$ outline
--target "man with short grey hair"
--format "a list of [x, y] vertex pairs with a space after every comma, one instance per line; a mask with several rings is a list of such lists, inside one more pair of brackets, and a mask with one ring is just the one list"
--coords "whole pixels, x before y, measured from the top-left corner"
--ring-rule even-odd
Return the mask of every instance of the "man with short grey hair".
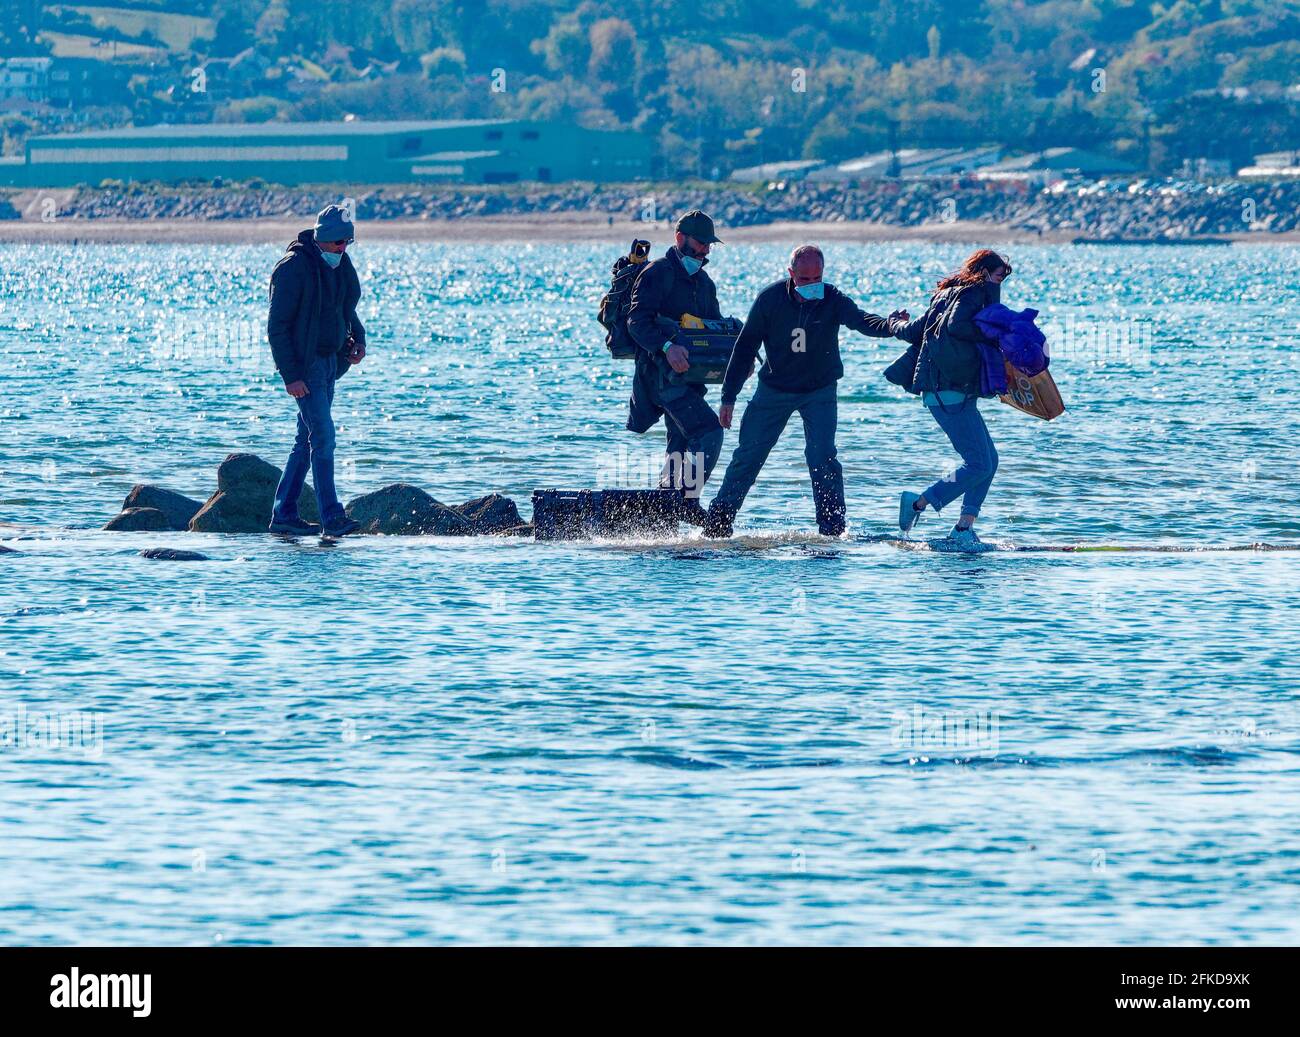
[[[296, 440], [275, 495], [270, 531], [283, 534], [341, 536], [356, 532], [360, 525], [347, 517], [337, 496], [334, 480], [335, 429], [331, 409], [337, 379], [366, 356], [366, 335], [355, 309], [360, 296], [359, 278], [346, 250], [355, 238], [350, 214], [343, 206], [331, 205], [320, 211], [314, 228], [302, 231], [276, 266], [271, 277], [268, 337], [274, 360], [289, 395], [295, 399], [298, 411]], [[305, 522], [297, 513], [297, 504], [310, 469], [322, 525]]]
[[730, 537], [735, 516], [792, 415], [797, 411], [804, 422], [806, 459], [812, 484], [818, 530], [824, 535], [839, 536], [845, 531], [845, 502], [842, 473], [835, 444], [837, 420], [837, 380], [844, 375], [838, 340], [841, 326], [871, 337], [896, 337], [906, 323], [907, 313], [898, 310], [887, 318], [863, 312], [849, 297], [823, 281], [824, 257], [817, 245], [803, 245], [792, 252], [786, 278], [765, 288], [758, 296], [733, 349], [721, 392], [720, 421], [724, 429], [731, 427], [737, 395], [752, 370], [760, 346], [764, 346], [765, 362], [759, 372], [759, 385], [744, 414], [737, 447], [728, 466], [723, 483], [709, 509], [703, 533], [711, 537]]

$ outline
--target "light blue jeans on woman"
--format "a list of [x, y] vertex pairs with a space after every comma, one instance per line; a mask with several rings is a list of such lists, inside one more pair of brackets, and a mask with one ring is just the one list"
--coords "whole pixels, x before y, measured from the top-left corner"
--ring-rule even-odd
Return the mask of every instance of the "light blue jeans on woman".
[[960, 467], [925, 490], [924, 498], [937, 512], [958, 497], [963, 497], [962, 515], [978, 516], [998, 466], [998, 454], [983, 418], [979, 413], [976, 397], [967, 397], [960, 403], [946, 404], [930, 396], [927, 401], [931, 413], [963, 460]]

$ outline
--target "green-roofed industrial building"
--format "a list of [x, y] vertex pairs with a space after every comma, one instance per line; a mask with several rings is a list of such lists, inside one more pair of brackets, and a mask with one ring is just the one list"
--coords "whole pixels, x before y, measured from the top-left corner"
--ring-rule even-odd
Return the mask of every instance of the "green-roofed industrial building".
[[500, 120], [223, 124], [155, 126], [33, 137], [27, 143], [25, 162], [0, 165], [0, 178], [13, 186], [44, 187], [94, 186], [105, 180], [171, 182], [197, 180], [243, 181], [258, 178], [274, 184], [348, 183], [359, 184], [439, 182], [464, 183], [583, 180], [610, 182], [632, 180], [651, 176], [651, 151], [648, 139], [633, 132], [589, 130], [572, 124]]

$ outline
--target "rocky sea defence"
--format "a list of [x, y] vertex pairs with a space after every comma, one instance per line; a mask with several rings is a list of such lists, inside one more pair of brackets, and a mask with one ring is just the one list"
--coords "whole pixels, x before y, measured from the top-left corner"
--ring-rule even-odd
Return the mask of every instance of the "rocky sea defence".
[[[139, 484], [126, 496], [121, 511], [103, 527], [110, 531], [178, 531], [267, 535], [280, 469], [252, 453], [233, 453], [226, 457], [217, 470], [217, 489], [203, 502], [162, 486]], [[488, 535], [531, 535], [533, 527], [525, 523], [512, 499], [494, 493], [452, 506], [443, 505], [424, 490], [409, 484], [399, 482], [359, 496], [345, 504], [345, 512], [361, 525], [365, 534], [463, 536]], [[308, 522], [319, 523], [319, 512], [313, 489], [306, 485], [299, 500], [299, 515]]]
[[[987, 222], [1026, 234], [1068, 234], [1099, 240], [1180, 240], [1241, 233], [1282, 233], [1300, 230], [1300, 183], [1284, 181], [1198, 181], [1167, 179], [1063, 180], [1044, 186], [1016, 180], [982, 181], [970, 177], [918, 180], [875, 180], [852, 183], [798, 181], [757, 184], [671, 184], [454, 186], [389, 186], [369, 189], [354, 195], [359, 220], [451, 221], [487, 217], [511, 218], [544, 217], [661, 223], [689, 207], [705, 207], [722, 226], [755, 226], [786, 221], [860, 221], [900, 227], [930, 227], [959, 222]], [[321, 188], [125, 185], [80, 188], [58, 202], [58, 220], [297, 220], [316, 212], [330, 191]], [[12, 205], [0, 200], [0, 218], [19, 215]]]
[[177, 561], [207, 561], [209, 557], [198, 552], [169, 548], [149, 548], [139, 552], [139, 557], [150, 560]]

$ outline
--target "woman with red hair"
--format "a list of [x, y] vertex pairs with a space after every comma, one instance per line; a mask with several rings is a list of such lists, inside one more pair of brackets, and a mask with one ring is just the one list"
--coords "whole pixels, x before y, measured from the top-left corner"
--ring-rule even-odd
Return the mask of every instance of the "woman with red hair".
[[939, 281], [926, 313], [898, 332], [913, 347], [885, 373], [887, 378], [920, 396], [963, 460], [961, 466], [920, 493], [901, 493], [899, 526], [908, 532], [928, 506], [938, 511], [959, 497], [963, 497], [961, 514], [949, 538], [966, 547], [980, 542], [972, 529], [998, 466], [998, 453], [978, 408], [982, 359], [978, 343], [987, 340], [974, 321], [975, 315], [1000, 299], [1000, 284], [1011, 272], [1011, 265], [998, 253], [983, 248], [969, 257], [960, 269]]

